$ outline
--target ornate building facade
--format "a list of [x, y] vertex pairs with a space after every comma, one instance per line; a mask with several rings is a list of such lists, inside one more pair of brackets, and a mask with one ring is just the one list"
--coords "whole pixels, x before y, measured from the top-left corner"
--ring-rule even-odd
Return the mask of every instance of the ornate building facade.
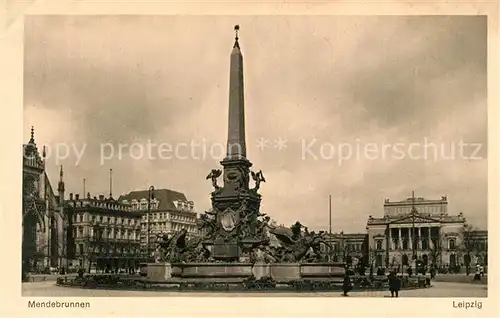
[[65, 225], [66, 221], [65, 212], [63, 208], [64, 192], [63, 172], [61, 167], [58, 189], [58, 195], [55, 194], [48, 177], [45, 165], [45, 147], [41, 156], [35, 142], [33, 127], [29, 142], [23, 146], [22, 217], [22, 273], [46, 270], [51, 267], [58, 267], [63, 265], [65, 261]]
[[110, 197], [106, 199], [103, 195], [91, 198], [90, 193], [83, 199], [77, 193], [74, 197], [70, 192], [70, 198], [66, 202], [66, 209], [71, 220], [72, 230], [68, 243], [72, 248], [73, 264], [84, 268], [89, 271], [94, 268], [99, 271], [121, 269], [137, 268], [142, 260], [142, 255], [140, 250], [141, 236], [141, 220], [143, 213], [134, 210], [128, 205], [123, 204]]
[[418, 261], [425, 265], [445, 266], [454, 267], [466, 265], [471, 265], [471, 255], [475, 254], [471, 247], [466, 247], [464, 238], [474, 232], [467, 224], [465, 216], [461, 213], [454, 215], [448, 214], [448, 199], [444, 196], [438, 200], [430, 200], [412, 197], [401, 201], [391, 201], [386, 199], [384, 203], [384, 216], [379, 218], [370, 216], [367, 223], [368, 241], [368, 250], [369, 262], [377, 267], [392, 267], [402, 265], [410, 265]]
[[185, 195], [182, 193], [167, 189], [161, 189], [155, 190], [147, 190], [133, 191], [125, 195], [120, 196], [118, 201], [123, 204], [129, 206], [131, 210], [141, 212], [141, 251], [145, 258], [151, 258], [156, 248], [156, 241], [157, 235], [161, 233], [170, 235], [183, 229], [188, 230], [188, 236], [198, 236], [197, 214], [194, 210], [194, 205], [193, 201], [188, 201]]

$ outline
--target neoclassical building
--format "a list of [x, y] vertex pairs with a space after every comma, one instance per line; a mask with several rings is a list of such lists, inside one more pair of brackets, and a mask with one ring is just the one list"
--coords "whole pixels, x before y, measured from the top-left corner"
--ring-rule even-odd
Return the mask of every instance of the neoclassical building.
[[446, 265], [453, 266], [466, 264], [471, 255], [476, 253], [471, 244], [465, 244], [464, 237], [471, 236], [473, 232], [467, 224], [465, 216], [461, 213], [454, 215], [448, 214], [448, 201], [446, 195], [437, 200], [429, 200], [421, 197], [417, 198], [413, 196], [401, 201], [391, 201], [387, 198], [384, 203], [384, 213], [383, 217], [370, 216], [367, 223], [368, 240], [369, 244], [368, 253], [370, 262], [378, 267], [388, 267], [402, 265], [411, 265], [413, 258], [427, 265], [434, 264], [438, 266]]
[[161, 233], [171, 235], [185, 228], [188, 232], [188, 237], [198, 236], [197, 218], [197, 214], [194, 210], [194, 201], [188, 201], [185, 195], [179, 192], [167, 189], [152, 189], [152, 191], [148, 190], [133, 191], [119, 197], [118, 201], [123, 204], [130, 206], [132, 211], [136, 211], [141, 213], [141, 249], [143, 254], [151, 258], [156, 248], [156, 236]]
[[45, 270], [51, 267], [58, 267], [64, 264], [66, 257], [66, 240], [67, 220], [63, 207], [64, 199], [64, 184], [62, 166], [60, 172], [60, 178], [56, 195], [49, 180], [46, 169], [45, 154], [45, 146], [41, 156], [35, 141], [34, 130], [32, 126], [31, 137], [28, 143], [23, 145], [22, 215], [22, 264], [23, 272], [31, 272]]

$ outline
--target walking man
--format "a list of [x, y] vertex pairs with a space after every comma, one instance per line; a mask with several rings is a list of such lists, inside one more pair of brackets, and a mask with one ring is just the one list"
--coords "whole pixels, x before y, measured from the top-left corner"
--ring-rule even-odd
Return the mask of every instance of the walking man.
[[391, 293], [391, 297], [397, 297], [399, 296], [399, 292], [401, 285], [401, 281], [394, 271], [392, 272], [391, 272], [388, 278], [389, 280], [389, 289]]
[[347, 272], [344, 278], [343, 285], [343, 296], [348, 296], [348, 292], [352, 289], [352, 284], [349, 274], [348, 276]]

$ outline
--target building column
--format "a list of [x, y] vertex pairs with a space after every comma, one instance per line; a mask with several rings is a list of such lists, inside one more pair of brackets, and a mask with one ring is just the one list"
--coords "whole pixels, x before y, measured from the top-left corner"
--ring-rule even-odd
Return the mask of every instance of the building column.
[[408, 228], [409, 238], [409, 243], [408, 241], [409, 245], [408, 243], [410, 249], [413, 249], [413, 242], [414, 244], [412, 236], [413, 232], [412, 234], [412, 228]]
[[389, 247], [390, 250], [394, 249], [393, 246], [392, 233], [392, 229], [389, 225], [388, 231]]
[[418, 227], [418, 235], [417, 246], [420, 251], [422, 248], [421, 242], [422, 243], [421, 227]]
[[397, 249], [401, 249], [402, 247], [402, 239], [401, 228], [397, 229], [399, 230], [399, 233], [397, 243], [398, 247], [397, 245]]
[[431, 237], [431, 231], [432, 227], [428, 227], [428, 248], [430, 251], [432, 242]]

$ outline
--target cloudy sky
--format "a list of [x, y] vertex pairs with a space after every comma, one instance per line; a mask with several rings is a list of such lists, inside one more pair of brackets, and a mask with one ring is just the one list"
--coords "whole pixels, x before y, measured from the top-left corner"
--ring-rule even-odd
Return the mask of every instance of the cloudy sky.
[[[212, 168], [218, 168], [222, 155], [219, 150], [227, 138], [229, 58], [234, 39], [233, 25], [240, 24], [240, 42], [244, 57], [248, 156], [256, 169], [262, 169], [267, 181], [261, 186], [263, 196], [262, 209], [281, 223], [290, 224], [298, 220], [312, 228], [328, 229], [328, 194], [332, 195], [333, 231], [364, 231], [368, 215], [383, 216], [383, 199], [399, 200], [409, 197], [413, 189], [417, 196], [439, 199], [443, 194], [448, 196], [450, 214], [463, 212], [475, 226], [485, 227], [487, 215], [487, 162], [486, 19], [481, 17], [446, 16], [424, 17], [337, 17], [333, 16], [189, 17], [118, 16], [84, 17], [26, 17], [25, 34], [24, 140], [29, 140], [29, 127], [34, 124], [37, 144], [49, 148], [48, 170], [54, 185], [58, 177], [58, 164], [64, 165], [67, 192], [82, 193], [82, 180], [86, 177], [86, 189], [93, 195], [109, 193], [108, 170], [113, 169], [113, 196], [146, 187], [169, 188], [185, 193], [199, 212], [210, 208], [211, 184], [204, 178]], [[158, 155], [158, 144], [170, 145], [174, 152]], [[66, 159], [64, 146], [70, 147], [70, 154]], [[75, 153], [84, 148], [81, 161]], [[265, 147], [258, 147], [258, 140], [265, 140]], [[149, 150], [140, 156], [140, 148]]]

